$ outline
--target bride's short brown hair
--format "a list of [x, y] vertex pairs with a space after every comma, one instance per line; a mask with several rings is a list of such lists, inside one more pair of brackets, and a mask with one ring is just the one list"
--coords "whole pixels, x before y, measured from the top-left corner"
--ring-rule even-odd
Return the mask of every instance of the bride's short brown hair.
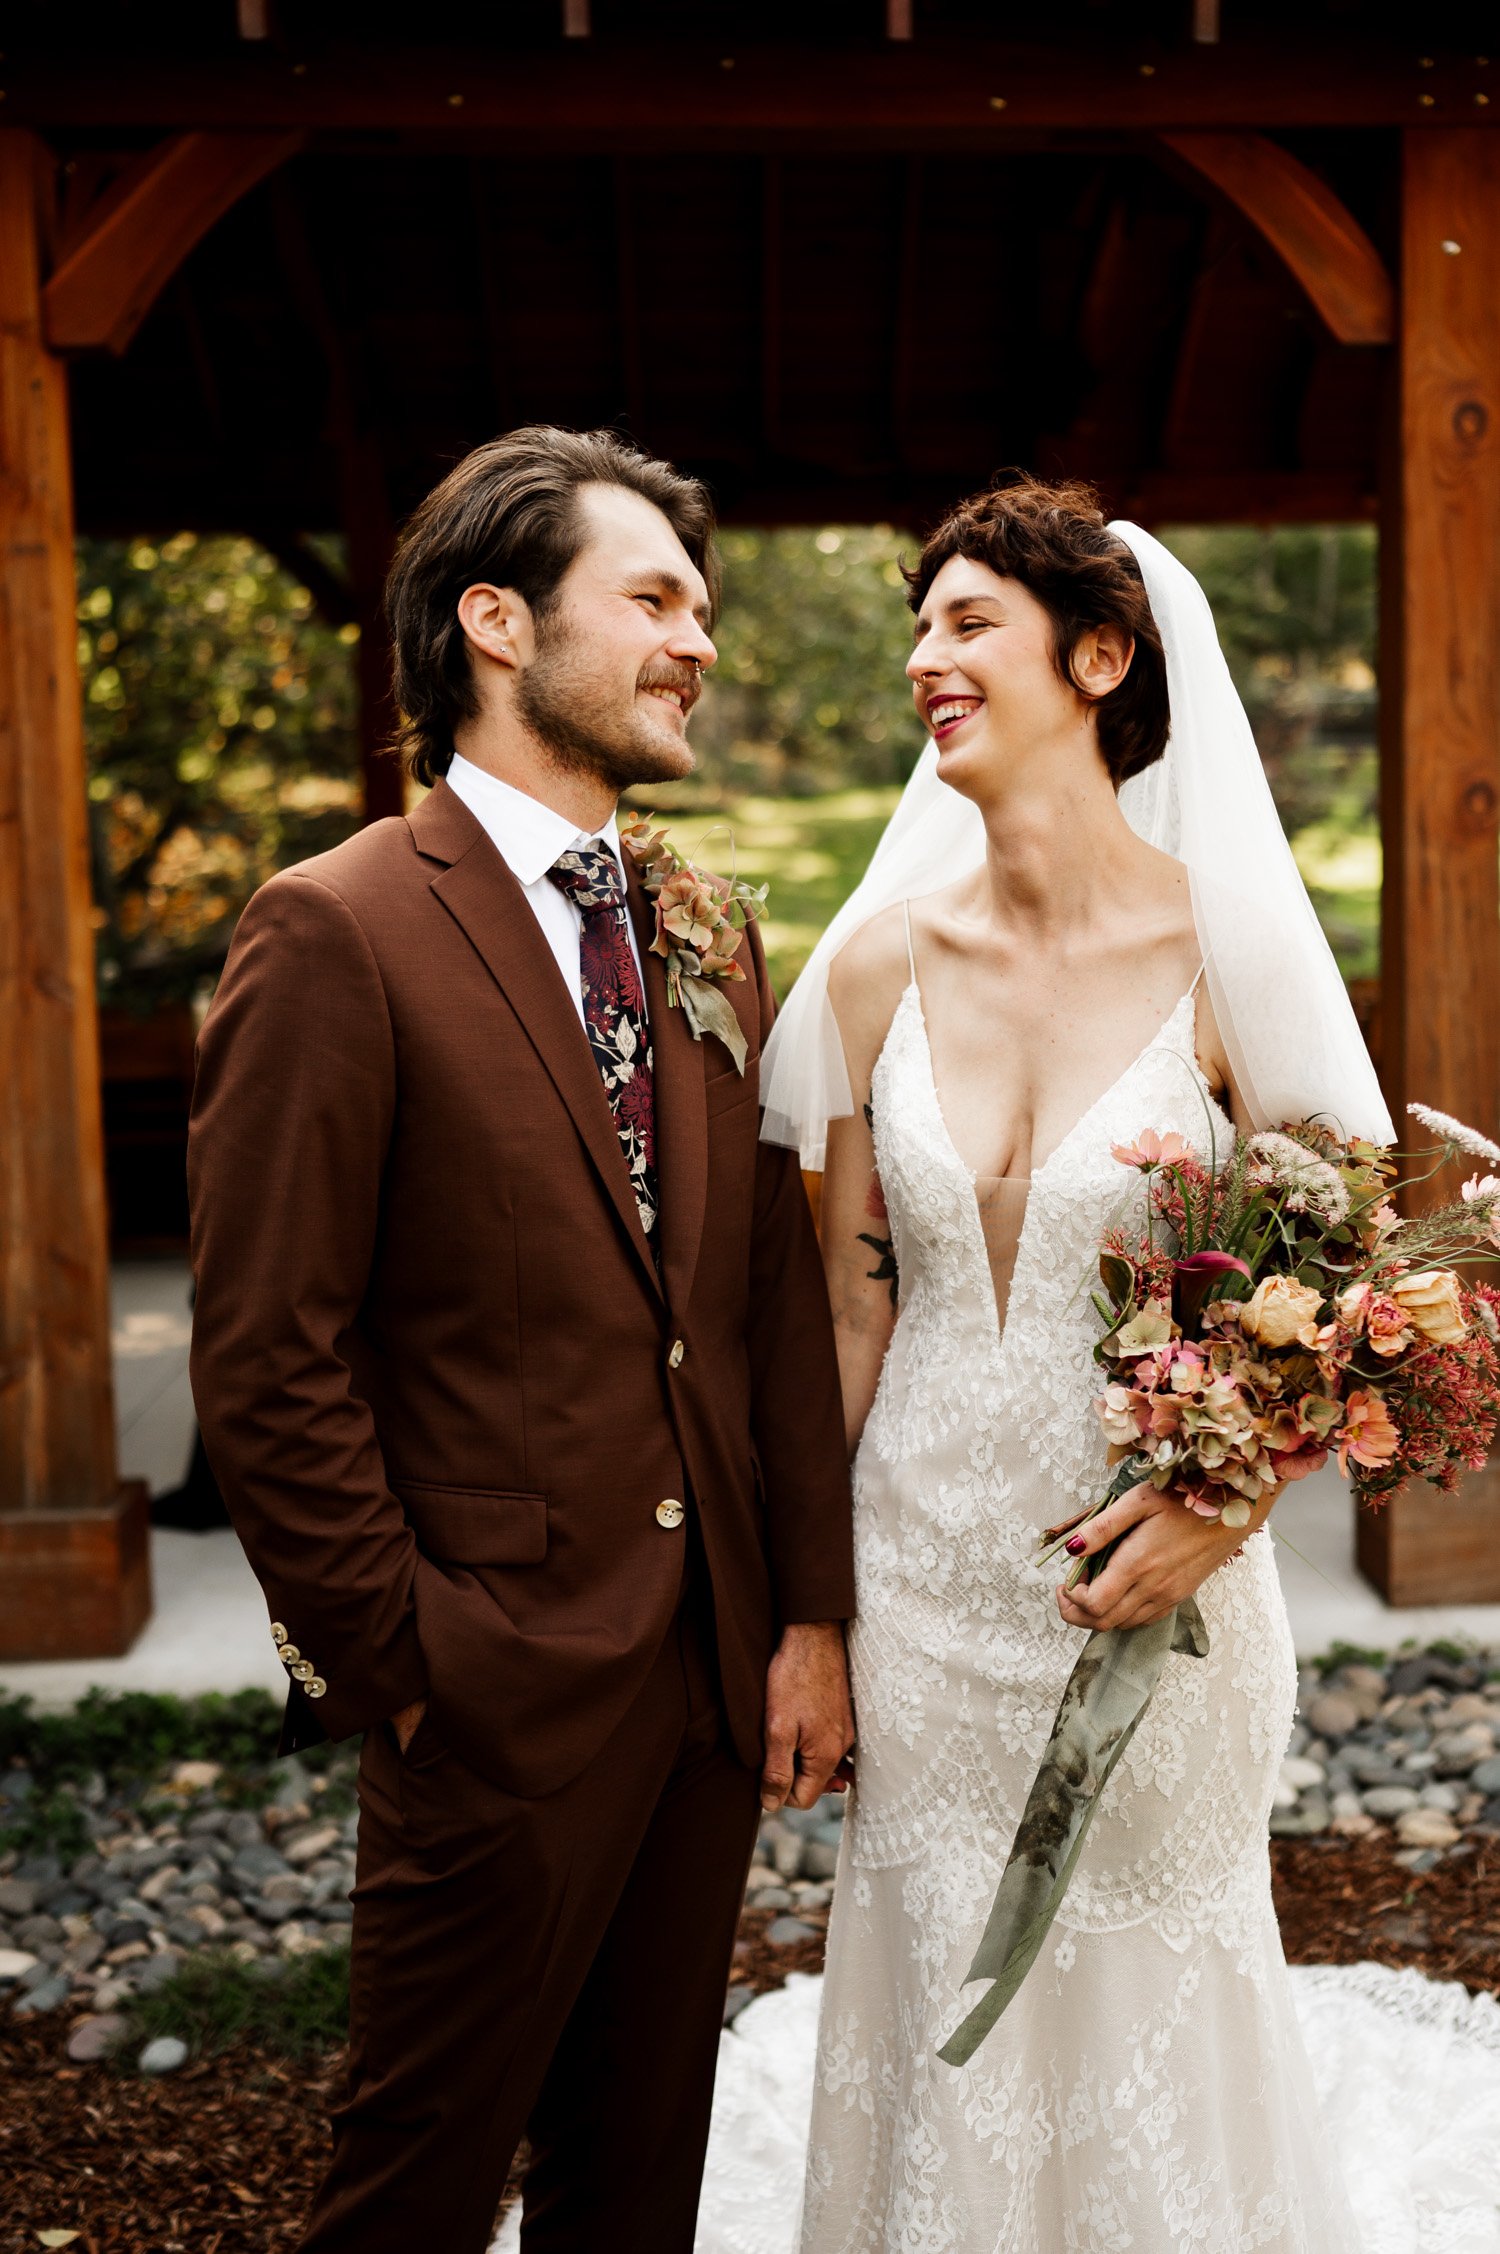
[[1082, 482], [1047, 483], [1018, 470], [1005, 473], [990, 489], [965, 499], [926, 537], [916, 567], [904, 571], [912, 610], [918, 611], [940, 569], [956, 555], [972, 559], [1023, 585], [1049, 614], [1053, 625], [1053, 656], [1061, 679], [1077, 688], [1072, 663], [1077, 644], [1086, 631], [1111, 624], [1134, 638], [1134, 657], [1120, 685], [1095, 702], [1098, 742], [1115, 787], [1161, 758], [1168, 737], [1169, 713], [1165, 658], [1136, 558], [1124, 541], [1109, 531], [1095, 489]]

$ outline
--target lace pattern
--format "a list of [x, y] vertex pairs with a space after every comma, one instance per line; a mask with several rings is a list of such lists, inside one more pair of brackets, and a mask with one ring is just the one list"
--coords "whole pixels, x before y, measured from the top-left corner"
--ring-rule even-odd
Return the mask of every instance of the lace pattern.
[[872, 1082], [873, 1140], [902, 1277], [899, 1315], [855, 1468], [858, 1612], [849, 1643], [859, 1727], [859, 1781], [846, 1829], [831, 1929], [801, 2244], [804, 2254], [1255, 2254], [1341, 2254], [1355, 2245], [1344, 2193], [1321, 2136], [1272, 1911], [1265, 1823], [1292, 1717], [1296, 1668], [1268, 1534], [1261, 1532], [1199, 1592], [1213, 1647], [1205, 1663], [1175, 1658], [1105, 1796], [1049, 1947], [994, 2035], [962, 2072], [935, 2057], [962, 2012], [961, 1985], [1082, 1634], [1063, 1624], [1035, 1555], [1039, 1531], [1099, 1490], [1107, 1454], [1094, 1414], [1097, 1320], [1087, 1295], [1100, 1237], [1139, 1189], [1109, 1153], [1147, 1124], [1227, 1152], [1234, 1132], [1195, 1065], [1191, 994], [1032, 1177], [1002, 1321], [974, 1189], [942, 1119], [916, 984], [898, 1006]]

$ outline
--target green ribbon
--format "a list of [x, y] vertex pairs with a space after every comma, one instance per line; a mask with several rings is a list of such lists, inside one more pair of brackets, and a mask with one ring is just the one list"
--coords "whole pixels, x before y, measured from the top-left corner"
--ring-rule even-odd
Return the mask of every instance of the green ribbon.
[[1196, 1601], [1189, 1597], [1158, 1621], [1131, 1628], [1092, 1632], [1070, 1675], [979, 1946], [963, 1985], [986, 1979], [994, 1983], [938, 2054], [948, 2065], [964, 2066], [1015, 1995], [1038, 1954], [1069, 1885], [1101, 1793], [1142, 1718], [1169, 1653], [1205, 1658], [1210, 1642]]

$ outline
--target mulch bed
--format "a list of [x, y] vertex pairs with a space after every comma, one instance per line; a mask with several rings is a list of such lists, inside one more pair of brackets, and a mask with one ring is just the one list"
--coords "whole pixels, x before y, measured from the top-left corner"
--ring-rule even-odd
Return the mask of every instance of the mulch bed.
[[[327, 2152], [324, 2116], [342, 2077], [340, 2054], [303, 2067], [241, 2047], [155, 2082], [104, 2065], [72, 2066], [62, 2055], [66, 2022], [60, 2014], [0, 2022], [0, 2251], [35, 2254], [43, 2230], [74, 2229], [76, 2254], [290, 2254]], [[1394, 1862], [1388, 1835], [1362, 1839], [1273, 1842], [1276, 1897], [1288, 1958], [1295, 1962], [1350, 1962], [1368, 1958], [1500, 1993], [1500, 1840], [1477, 1840], [1473, 1851], [1417, 1876]], [[731, 1981], [762, 1993], [794, 1971], [817, 1971], [822, 1961], [823, 1933], [780, 1947], [765, 1940], [774, 1912], [745, 1911]]]

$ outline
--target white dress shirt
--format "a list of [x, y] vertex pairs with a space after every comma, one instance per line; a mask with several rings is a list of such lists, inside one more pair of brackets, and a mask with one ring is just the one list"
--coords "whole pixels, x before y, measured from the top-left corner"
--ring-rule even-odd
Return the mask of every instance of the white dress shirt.
[[[591, 834], [577, 829], [566, 817], [455, 753], [447, 773], [448, 784], [477, 818], [519, 882], [565, 980], [581, 1022], [584, 1018], [581, 977], [582, 913], [546, 874], [563, 853], [578, 848], [609, 851], [624, 875], [617, 823], [613, 815], [601, 832]], [[644, 1000], [645, 984], [633, 918], [627, 915], [627, 929]]]

